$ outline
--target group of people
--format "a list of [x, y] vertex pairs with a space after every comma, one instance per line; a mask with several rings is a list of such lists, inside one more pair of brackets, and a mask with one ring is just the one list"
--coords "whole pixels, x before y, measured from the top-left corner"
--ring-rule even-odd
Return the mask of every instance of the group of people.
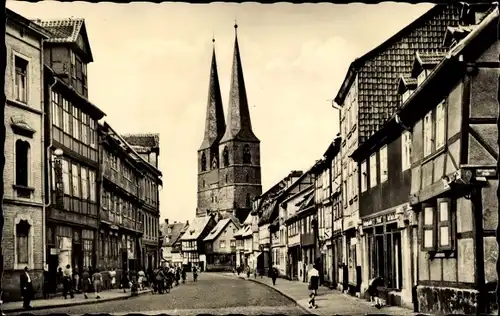
[[[171, 266], [167, 266], [165, 267], [161, 267], [154, 270], [151, 278], [150, 276], [151, 283], [151, 287], [153, 294], [163, 294], [164, 292], [169, 293], [170, 289], [173, 289], [174, 283], [177, 287], [182, 279], [182, 283], [185, 283], [187, 278], [187, 274], [185, 269], [178, 266], [177, 267]], [[198, 269], [195, 265], [192, 268], [193, 277], [193, 281], [196, 282], [198, 275]]]

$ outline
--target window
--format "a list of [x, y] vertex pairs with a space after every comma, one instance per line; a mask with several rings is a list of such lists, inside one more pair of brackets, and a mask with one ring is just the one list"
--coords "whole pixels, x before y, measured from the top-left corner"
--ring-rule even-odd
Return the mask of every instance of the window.
[[17, 258], [16, 263], [20, 268], [25, 268], [22, 266], [28, 266], [29, 264], [30, 249], [29, 244], [29, 239], [30, 231], [31, 227], [27, 220], [20, 220], [16, 225], [16, 254]]
[[423, 126], [424, 142], [424, 157], [429, 155], [432, 151], [432, 140], [433, 142], [432, 135], [432, 112], [429, 112], [424, 118]]
[[229, 152], [227, 147], [224, 147], [223, 152], [223, 163], [224, 167], [230, 166], [229, 165]]
[[230, 247], [236, 247], [236, 240], [230, 240]]
[[62, 100], [63, 108], [63, 131], [68, 134], [70, 134], [70, 124], [71, 120], [70, 111], [70, 107], [69, 102], [65, 99]]
[[89, 135], [90, 147], [92, 148], [96, 148], [96, 143], [97, 135], [96, 128], [97, 130], [97, 125], [96, 121], [91, 118], [89, 118]]
[[437, 225], [438, 230], [437, 234], [438, 240], [438, 246], [437, 244], [439, 250], [453, 250], [453, 238], [452, 240], [453, 233], [451, 205], [452, 203], [450, 199], [438, 199], [437, 201], [438, 209], [437, 220], [438, 218]]
[[69, 164], [67, 160], [62, 160], [62, 167], [63, 185], [64, 193], [69, 195], [70, 193], [70, 179]]
[[86, 88], [87, 84], [87, 65], [86, 63], [82, 63], [82, 68], [83, 80], [83, 84]]
[[15, 183], [19, 186], [28, 187], [29, 179], [29, 160], [30, 146], [27, 141], [17, 140], [16, 143], [16, 158], [15, 156], [16, 162], [16, 179]]
[[412, 143], [411, 134], [409, 131], [406, 131], [402, 134], [401, 139], [402, 151], [402, 170], [404, 171], [410, 168], [411, 166], [411, 147]]
[[220, 243], [219, 247], [220, 245], [220, 248], [225, 248], [226, 244], [225, 240], [221, 240]]
[[80, 191], [79, 170], [78, 165], [74, 164], [72, 164], [72, 195], [75, 197], [80, 197]]
[[243, 153], [243, 163], [246, 164], [251, 164], [251, 154], [250, 147], [248, 144], [244, 146]]
[[86, 168], [82, 166], [81, 169], [81, 195], [82, 199], [86, 200], [89, 198], [88, 191], [89, 180], [87, 174], [87, 170]]
[[74, 52], [72, 51], [70, 51], [71, 63], [71, 73], [73, 78], [76, 78], [76, 57]]
[[427, 74], [426, 70], [422, 70], [420, 74], [418, 75], [417, 80], [417, 85], [420, 86], [425, 80], [427, 76]]
[[404, 103], [409, 97], [411, 93], [411, 90], [407, 89], [401, 96], [401, 103]]
[[73, 121], [72, 119], [73, 125], [73, 134], [72, 134], [75, 139], [80, 140], [80, 110], [75, 107], [72, 107], [73, 117]]
[[388, 172], [387, 149], [387, 145], [384, 145], [380, 150], [379, 152], [380, 168], [379, 167], [380, 173], [380, 182], [382, 183], [388, 180]]
[[377, 168], [376, 153], [373, 153], [370, 157], [370, 171], [369, 169], [370, 175], [370, 188], [372, 188], [376, 186], [377, 184]]
[[81, 140], [85, 145], [89, 145], [89, 130], [88, 119], [88, 115], [84, 113], [81, 113]]
[[206, 162], [206, 157], [205, 153], [202, 153], [201, 158], [201, 171], [206, 171], [206, 166], [207, 160]]
[[436, 150], [441, 148], [445, 143], [446, 134], [445, 127], [445, 108], [444, 101], [437, 106], [436, 111], [436, 134], [435, 132], [436, 138]]
[[423, 224], [424, 222], [423, 229], [423, 249], [429, 251], [435, 249], [436, 242], [435, 237], [434, 219], [435, 219], [434, 213], [435, 209], [432, 205], [424, 205], [423, 212]]
[[60, 119], [60, 111], [61, 109], [59, 101], [59, 94], [55, 92], [53, 92], [51, 93], [52, 97], [52, 124], [57, 127], [60, 127], [61, 124]]
[[16, 100], [23, 103], [27, 103], [28, 95], [27, 87], [28, 81], [28, 61], [18, 56], [15, 56], [15, 81], [14, 85], [15, 89], [15, 96]]
[[368, 174], [367, 173], [367, 164], [366, 160], [361, 163], [361, 192], [365, 192], [367, 189]]

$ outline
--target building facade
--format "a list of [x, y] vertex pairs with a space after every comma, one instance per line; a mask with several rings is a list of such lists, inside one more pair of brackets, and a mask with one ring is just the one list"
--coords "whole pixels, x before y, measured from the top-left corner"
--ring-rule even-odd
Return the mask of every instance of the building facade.
[[[63, 268], [68, 264], [76, 271], [81, 271], [85, 267], [96, 267], [98, 263], [97, 251], [99, 206], [98, 205], [98, 182], [99, 162], [97, 121], [104, 117], [104, 113], [87, 99], [88, 91], [87, 66], [93, 59], [83, 19], [63, 19], [61, 20], [36, 20], [37, 23], [49, 31], [51, 35], [46, 41], [44, 49], [45, 75], [45, 147], [48, 162], [46, 187], [51, 199], [46, 215], [46, 251], [50, 283], [55, 286], [57, 268]], [[59, 32], [60, 27], [72, 30], [69, 34]]]
[[361, 293], [362, 275], [361, 271], [362, 257], [365, 252], [360, 242], [362, 230], [362, 224], [359, 217], [359, 171], [355, 162], [350, 157], [355, 150], [369, 137], [382, 127], [385, 122], [391, 117], [398, 105], [397, 78], [402, 74], [407, 74], [411, 69], [414, 56], [417, 50], [442, 50], [441, 43], [448, 26], [458, 26], [459, 12], [460, 8], [457, 3], [447, 5], [437, 5], [386, 41], [352, 63], [335, 99], [336, 103], [342, 107], [341, 121], [343, 184], [343, 192], [345, 257], [343, 288], [354, 293]]
[[[148, 209], [157, 208], [157, 188], [150, 183], [161, 185], [161, 172], [143, 158], [115, 131], [106, 123], [99, 125], [101, 165], [100, 182], [100, 197], [99, 268], [104, 271], [113, 269], [117, 269], [117, 275], [124, 271], [153, 268], [158, 264], [156, 251], [151, 260], [145, 254], [141, 241], [146, 238], [151, 239], [155, 238], [144, 234], [148, 233], [154, 236], [156, 227], [156, 221], [148, 221], [144, 210]], [[154, 218], [159, 217], [158, 209]]]
[[220, 212], [225, 219], [226, 214], [234, 215], [241, 224], [252, 209], [251, 201], [262, 193], [261, 182], [260, 157], [260, 142], [253, 132], [251, 122], [243, 73], [238, 40], [236, 34], [233, 60], [227, 124], [224, 123], [224, 117], [214, 49], [212, 59], [204, 139], [198, 151], [198, 195], [197, 216], [205, 216], [210, 212]]
[[183, 260], [183, 265], [190, 269], [194, 266], [198, 266], [204, 271], [206, 266], [206, 259], [205, 248], [203, 240], [212, 230], [216, 226], [217, 222], [214, 215], [210, 214], [209, 216], [197, 217], [190, 221], [190, 223], [185, 232], [180, 239], [181, 245], [181, 249]]
[[21, 300], [20, 285], [20, 276], [26, 266], [30, 269], [33, 286], [38, 295], [43, 283], [43, 269], [46, 261], [44, 244], [45, 230], [45, 194], [44, 190], [45, 174], [44, 120], [43, 75], [43, 42], [50, 34], [34, 23], [6, 8], [6, 29], [5, 44], [7, 54], [5, 72], [5, 94], [6, 98], [4, 123], [5, 127], [5, 166], [3, 176], [4, 189], [3, 204], [3, 212], [4, 220], [2, 244], [3, 263], [2, 301]]
[[177, 222], [169, 223], [169, 219], [165, 219], [165, 222], [160, 226], [161, 250], [161, 260], [162, 266], [167, 265], [182, 266], [181, 249], [181, 244], [180, 239], [186, 231], [189, 226], [189, 221], [183, 222]]
[[227, 218], [220, 220], [210, 232], [203, 240], [205, 248], [206, 260], [206, 271], [231, 271], [236, 268], [236, 263], [237, 248], [235, 236], [241, 227], [237, 219], [228, 216]]
[[161, 173], [158, 168], [160, 150], [159, 145], [159, 134], [128, 134], [122, 137], [139, 156], [144, 167], [142, 170], [142, 176], [139, 181], [140, 195], [142, 199], [141, 208], [141, 212], [143, 217], [143, 230], [142, 239], [140, 243], [141, 253], [135, 257], [142, 258], [141, 265], [147, 269], [155, 267], [159, 265], [159, 246], [160, 224], [159, 220], [160, 216], [159, 193], [159, 188], [162, 184], [161, 179]]
[[424, 54], [417, 55], [412, 77], [417, 80], [417, 87], [406, 99], [398, 114], [398, 120], [413, 131], [413, 143], [411, 157], [411, 187], [410, 204], [418, 215], [418, 246], [415, 250], [418, 259], [417, 286], [418, 307], [421, 312], [444, 314], [449, 313], [491, 313], [497, 309], [494, 292], [498, 279], [496, 271], [496, 255], [498, 251], [495, 237], [498, 203], [496, 192], [498, 185], [496, 163], [498, 156], [498, 138], [495, 124], [498, 116], [498, 54], [499, 48], [498, 31], [499, 15], [498, 4], [464, 4], [459, 25], [450, 27], [443, 40], [447, 53], [446, 58], [441, 58], [432, 69], [426, 68]]

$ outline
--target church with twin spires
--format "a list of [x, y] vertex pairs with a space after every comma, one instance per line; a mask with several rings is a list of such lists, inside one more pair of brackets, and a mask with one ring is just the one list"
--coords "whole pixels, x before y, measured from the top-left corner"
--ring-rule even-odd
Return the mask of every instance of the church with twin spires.
[[246, 91], [237, 34], [238, 25], [235, 25], [235, 39], [231, 78], [227, 122], [225, 118], [219, 83], [215, 50], [215, 39], [210, 71], [209, 86], [204, 137], [198, 152], [198, 184], [196, 217], [202, 217], [212, 214], [217, 214], [219, 219], [233, 216], [242, 223], [251, 211], [253, 199], [262, 193], [260, 159], [260, 141], [252, 130], [251, 120]]

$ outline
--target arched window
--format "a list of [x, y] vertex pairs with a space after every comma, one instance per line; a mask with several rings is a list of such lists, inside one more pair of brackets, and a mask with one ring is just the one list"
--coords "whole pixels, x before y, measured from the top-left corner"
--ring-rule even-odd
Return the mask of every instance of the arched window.
[[29, 154], [30, 146], [27, 141], [17, 140], [16, 143], [16, 185], [28, 187], [28, 183], [29, 179], [28, 180], [29, 170]]
[[229, 152], [227, 147], [224, 147], [223, 154], [223, 161], [224, 167], [230, 166], [229, 165]]
[[251, 206], [250, 194], [247, 193], [246, 198], [246, 206], [249, 207]]
[[250, 147], [248, 144], [244, 146], [243, 151], [243, 163], [248, 164], [252, 163], [251, 162], [251, 156]]
[[16, 242], [17, 260], [16, 264], [28, 266], [29, 264], [30, 249], [29, 248], [29, 236], [31, 225], [25, 220], [21, 220], [16, 226]]
[[201, 160], [201, 171], [206, 171], [206, 166], [207, 168], [206, 163], [207, 165], [206, 157], [205, 153], [202, 153]]

